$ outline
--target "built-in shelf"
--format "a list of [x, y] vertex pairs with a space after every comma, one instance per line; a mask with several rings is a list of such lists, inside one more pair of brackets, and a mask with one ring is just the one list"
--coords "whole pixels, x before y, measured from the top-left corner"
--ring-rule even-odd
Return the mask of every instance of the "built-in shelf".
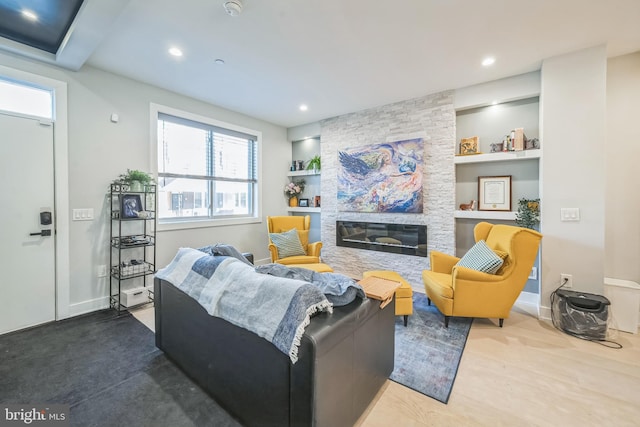
[[454, 160], [454, 164], [482, 163], [487, 162], [512, 161], [534, 159], [539, 159], [541, 156], [541, 149], [529, 149], [531, 150], [514, 151], [490, 153], [467, 155], [460, 156], [460, 155], [455, 156]]
[[515, 221], [516, 217], [516, 212], [512, 211], [475, 211], [457, 210], [453, 213], [455, 218], [476, 219], [501, 220]]
[[287, 173], [287, 176], [291, 177], [300, 176], [311, 176], [320, 175], [321, 172], [318, 170], [304, 170], [300, 171], [291, 171]]
[[290, 212], [299, 212], [316, 213], [320, 213], [322, 208], [318, 207], [290, 207], [286, 209]]

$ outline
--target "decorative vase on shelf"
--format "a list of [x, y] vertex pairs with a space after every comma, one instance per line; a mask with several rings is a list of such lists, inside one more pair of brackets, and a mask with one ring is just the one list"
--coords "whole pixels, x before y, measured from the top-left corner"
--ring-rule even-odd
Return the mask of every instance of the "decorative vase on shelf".
[[289, 207], [297, 207], [298, 205], [298, 198], [294, 196], [294, 197], [289, 198]]
[[141, 182], [136, 180], [133, 180], [129, 182], [130, 191], [135, 192], [140, 192], [144, 191], [144, 187], [142, 183]]

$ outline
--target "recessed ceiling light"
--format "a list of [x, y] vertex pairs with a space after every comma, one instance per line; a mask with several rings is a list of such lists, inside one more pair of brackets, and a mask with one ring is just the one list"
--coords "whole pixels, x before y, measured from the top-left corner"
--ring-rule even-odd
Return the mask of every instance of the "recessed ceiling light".
[[486, 67], [486, 66], [490, 66], [490, 65], [494, 64], [495, 60], [495, 58], [491, 57], [487, 57], [482, 61], [482, 65]]
[[308, 106], [304, 104], [301, 104], [299, 107], [300, 110], [302, 111], [306, 111], [308, 110]]
[[168, 51], [172, 56], [179, 57], [183, 56], [183, 53], [179, 48], [173, 47], [171, 48]]
[[219, 58], [214, 60], [215, 64], [220, 65], [224, 65], [225, 63], [226, 62], [222, 59]]
[[37, 21], [38, 19], [38, 17], [33, 11], [25, 9], [21, 11], [21, 12], [24, 17], [32, 21]]

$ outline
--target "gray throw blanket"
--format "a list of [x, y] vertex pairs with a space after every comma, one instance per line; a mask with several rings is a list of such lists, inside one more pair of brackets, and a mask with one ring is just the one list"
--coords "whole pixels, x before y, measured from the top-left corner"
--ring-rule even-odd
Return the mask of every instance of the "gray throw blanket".
[[352, 279], [347, 276], [337, 273], [318, 273], [308, 269], [296, 267], [289, 267], [282, 264], [273, 263], [259, 266], [255, 268], [257, 272], [274, 276], [287, 278], [310, 282], [321, 290], [332, 304], [337, 307], [346, 305], [350, 303], [357, 297], [366, 299], [365, 291]]
[[253, 266], [235, 247], [231, 245], [218, 243], [218, 244], [202, 247], [197, 249], [208, 254], [212, 256], [228, 256], [233, 257], [240, 260], [248, 265]]
[[273, 344], [281, 351], [289, 356], [292, 363], [296, 362], [301, 338], [312, 315], [318, 312], [332, 312], [332, 305], [318, 288], [304, 281], [276, 277], [257, 273], [252, 267], [234, 258], [219, 256], [211, 256], [199, 250], [190, 248], [181, 248], [170, 264], [156, 273], [156, 277], [167, 281], [195, 299], [206, 309], [209, 314], [224, 319], [235, 325], [246, 329], [264, 338]]

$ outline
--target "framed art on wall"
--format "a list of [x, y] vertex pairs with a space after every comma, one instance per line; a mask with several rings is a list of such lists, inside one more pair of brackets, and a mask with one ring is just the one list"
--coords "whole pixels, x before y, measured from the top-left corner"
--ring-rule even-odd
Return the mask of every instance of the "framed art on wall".
[[338, 150], [337, 193], [337, 210], [343, 212], [408, 213], [423, 213], [423, 178], [425, 165], [424, 156], [424, 143], [422, 137], [414, 139], [397, 141], [352, 147]]
[[479, 201], [478, 210], [483, 211], [511, 211], [511, 175], [506, 176], [482, 176], [478, 177], [478, 195]]

